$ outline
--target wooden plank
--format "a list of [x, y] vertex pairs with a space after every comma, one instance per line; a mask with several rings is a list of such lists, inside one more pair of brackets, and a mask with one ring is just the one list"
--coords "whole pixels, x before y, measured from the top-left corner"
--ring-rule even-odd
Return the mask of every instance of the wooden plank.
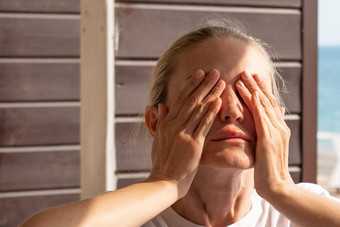
[[[151, 168], [151, 150], [152, 138], [149, 134], [143, 122], [139, 123], [116, 123], [116, 147], [117, 155], [116, 153], [117, 163], [117, 172], [139, 171], [143, 171], [147, 170]], [[290, 165], [301, 165], [301, 125], [300, 120], [286, 120], [287, 124], [291, 130], [291, 138], [289, 148], [290, 149], [289, 162]]]
[[[116, 65], [116, 79], [115, 83], [116, 95], [116, 115], [128, 115], [133, 114], [137, 115], [143, 113], [148, 103], [149, 93], [150, 88], [152, 71], [155, 64], [155, 62], [151, 62], [145, 61], [141, 62], [137, 61], [118, 61]], [[301, 66], [298, 64], [285, 64], [283, 63], [278, 66], [279, 71], [287, 83], [288, 93], [282, 93], [282, 97], [290, 113], [298, 114], [301, 113], [301, 74]]]
[[118, 179], [118, 183], [117, 186], [118, 184], [117, 188], [121, 188], [126, 187], [133, 184], [140, 182], [145, 179], [141, 178], [128, 178], [126, 179]]
[[124, 65], [116, 65], [116, 77], [115, 84], [116, 96], [115, 100], [116, 104], [116, 115], [120, 115], [139, 114], [144, 112], [145, 108], [148, 104], [149, 93], [151, 82], [151, 78], [152, 72], [154, 65], [135, 65], [132, 61], [128, 64]]
[[0, 62], [0, 102], [9, 102], [14, 101], [18, 102], [23, 101], [68, 101], [79, 100], [79, 63], [56, 62], [46, 63], [42, 62], [12, 62], [10, 63]]
[[302, 70], [301, 66], [296, 65], [292, 67], [279, 67], [278, 70], [281, 75], [285, 81], [287, 90], [287, 92], [281, 92], [281, 96], [284, 103], [289, 113], [296, 114], [301, 114], [302, 104]]
[[7, 14], [1, 16], [0, 25], [0, 57], [75, 57], [79, 57], [79, 16], [61, 16], [39, 15], [20, 16], [6, 15]]
[[302, 152], [301, 143], [301, 120], [286, 120], [286, 122], [291, 131], [291, 136], [289, 146], [289, 165], [295, 165], [293, 166], [300, 165], [301, 165], [302, 161], [301, 152]]
[[0, 3], [0, 12], [33, 12], [56, 13], [79, 13], [80, 4], [80, 0], [60, 0], [56, 1], [52, 0], [32, 0], [28, 1], [24, 0], [1, 0]]
[[114, 62], [113, 28], [114, 26], [114, 0], [101, 0], [97, 1], [89, 0], [81, 0], [81, 9], [82, 13], [81, 28], [81, 98], [82, 105], [81, 110], [81, 177], [81, 198], [84, 199], [109, 191], [114, 190], [116, 185], [116, 180], [114, 176], [115, 166], [114, 135]]
[[301, 7], [302, 3], [302, 0], [208, 0], [210, 1], [204, 0], [119, 0], [116, 2], [133, 3], [155, 3], [188, 4], [192, 4], [213, 5], [220, 5], [241, 6], [257, 6], [278, 7], [292, 7], [297, 8]]
[[0, 198], [0, 226], [12, 227], [16, 227], [23, 221], [37, 212], [44, 209], [71, 202], [79, 200], [79, 194], [63, 194], [59, 195], [48, 195], [36, 196], [20, 197]]
[[30, 190], [39, 189], [62, 188], [78, 188], [80, 183], [79, 180], [79, 150], [68, 150], [64, 151], [26, 152], [0, 153], [1, 166], [0, 179], [0, 191], [9, 191]]
[[303, 2], [304, 7], [303, 24], [304, 31], [303, 32], [303, 103], [302, 110], [303, 114], [302, 137], [303, 159], [303, 173], [302, 180], [308, 182], [316, 183], [317, 169], [317, 68], [318, 58], [317, 52], [318, 48], [317, 43], [317, 20], [318, 4], [317, 0], [313, 0], [309, 1], [305, 0]]
[[[79, 63], [31, 63], [0, 63], [0, 101], [58, 101], [62, 100], [67, 101], [79, 100]], [[142, 65], [132, 61], [125, 64], [117, 64], [116, 67], [117, 76], [116, 81], [116, 114], [135, 114], [142, 113], [148, 102], [148, 93], [150, 86], [152, 72], [155, 62], [144, 62]], [[289, 111], [292, 113], [300, 113], [301, 109], [301, 67], [295, 65], [292, 67], [288, 66], [284, 66], [279, 67], [279, 71], [286, 81], [288, 90], [288, 94], [282, 94]]]
[[301, 182], [302, 178], [302, 174], [301, 170], [297, 170], [299, 171], [291, 171], [290, 174], [294, 182], [297, 183]]
[[0, 146], [18, 146], [41, 145], [77, 144], [79, 144], [79, 107], [70, 107], [57, 106], [53, 107], [32, 107], [0, 108]]
[[117, 53], [117, 57], [122, 58], [156, 58], [160, 56], [174, 40], [196, 27], [211, 15], [215, 15], [215, 17], [226, 17], [235, 19], [243, 23], [248, 31], [269, 44], [275, 49], [279, 58], [286, 60], [301, 60], [301, 14], [299, 10], [264, 9], [246, 8], [224, 7], [173, 6], [174, 5], [157, 5], [127, 4], [119, 3], [116, 8], [116, 16], [119, 32], [119, 44]]
[[146, 127], [144, 122], [137, 122], [135, 123], [116, 123], [116, 131], [115, 135], [116, 139], [116, 152], [117, 168], [117, 172], [123, 172], [131, 170], [146, 170], [151, 168], [151, 146], [153, 139], [149, 134]]

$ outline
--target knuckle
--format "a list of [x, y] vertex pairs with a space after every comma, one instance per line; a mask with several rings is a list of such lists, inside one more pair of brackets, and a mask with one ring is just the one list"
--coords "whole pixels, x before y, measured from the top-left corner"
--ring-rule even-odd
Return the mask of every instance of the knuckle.
[[273, 107], [277, 107], [278, 106], [276, 101], [275, 97], [271, 96], [268, 98], [270, 102]]
[[219, 96], [220, 92], [220, 90], [219, 89], [215, 87], [210, 93], [209, 95], [210, 97], [214, 97]]
[[194, 106], [198, 104], [199, 102], [199, 97], [196, 95], [192, 95], [194, 96], [190, 97], [189, 101], [188, 99], [188, 104]]
[[204, 103], [202, 103], [198, 105], [196, 109], [197, 109], [197, 113], [199, 114], [203, 112], [205, 108], [205, 107]]
[[211, 119], [207, 116], [205, 117], [201, 120], [201, 124], [206, 125], [208, 125], [211, 121]]

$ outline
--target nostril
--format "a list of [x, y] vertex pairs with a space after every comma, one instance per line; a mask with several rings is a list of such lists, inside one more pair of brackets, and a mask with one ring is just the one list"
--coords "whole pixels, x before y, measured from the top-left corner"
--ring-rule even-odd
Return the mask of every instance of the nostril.
[[229, 120], [231, 118], [229, 116], [225, 116], [225, 120]]

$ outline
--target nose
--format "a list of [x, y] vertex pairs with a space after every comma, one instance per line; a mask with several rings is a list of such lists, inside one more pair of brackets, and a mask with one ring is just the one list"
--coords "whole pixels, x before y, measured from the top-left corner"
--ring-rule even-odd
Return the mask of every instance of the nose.
[[235, 88], [231, 87], [232, 86], [227, 86], [221, 96], [222, 104], [219, 115], [220, 115], [220, 120], [223, 121], [232, 121], [230, 122], [237, 121], [243, 121], [244, 116], [243, 115], [243, 108], [242, 102]]

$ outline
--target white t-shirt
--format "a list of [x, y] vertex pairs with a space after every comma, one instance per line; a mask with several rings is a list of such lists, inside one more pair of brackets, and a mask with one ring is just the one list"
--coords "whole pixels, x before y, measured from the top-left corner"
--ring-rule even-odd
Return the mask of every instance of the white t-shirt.
[[[291, 222], [284, 216], [280, 213], [269, 203], [257, 194], [255, 190], [254, 190], [251, 198], [252, 206], [251, 210], [241, 219], [235, 223], [228, 226], [229, 227], [290, 227], [297, 226]], [[191, 222], [182, 217], [178, 214], [170, 207], [164, 211], [150, 221], [143, 225], [143, 227], [203, 227], [200, 225], [198, 225]], [[340, 199], [335, 198], [331, 196], [325, 189], [318, 185], [309, 183], [299, 183], [298, 186], [306, 189], [321, 195], [334, 199], [340, 202]]]

